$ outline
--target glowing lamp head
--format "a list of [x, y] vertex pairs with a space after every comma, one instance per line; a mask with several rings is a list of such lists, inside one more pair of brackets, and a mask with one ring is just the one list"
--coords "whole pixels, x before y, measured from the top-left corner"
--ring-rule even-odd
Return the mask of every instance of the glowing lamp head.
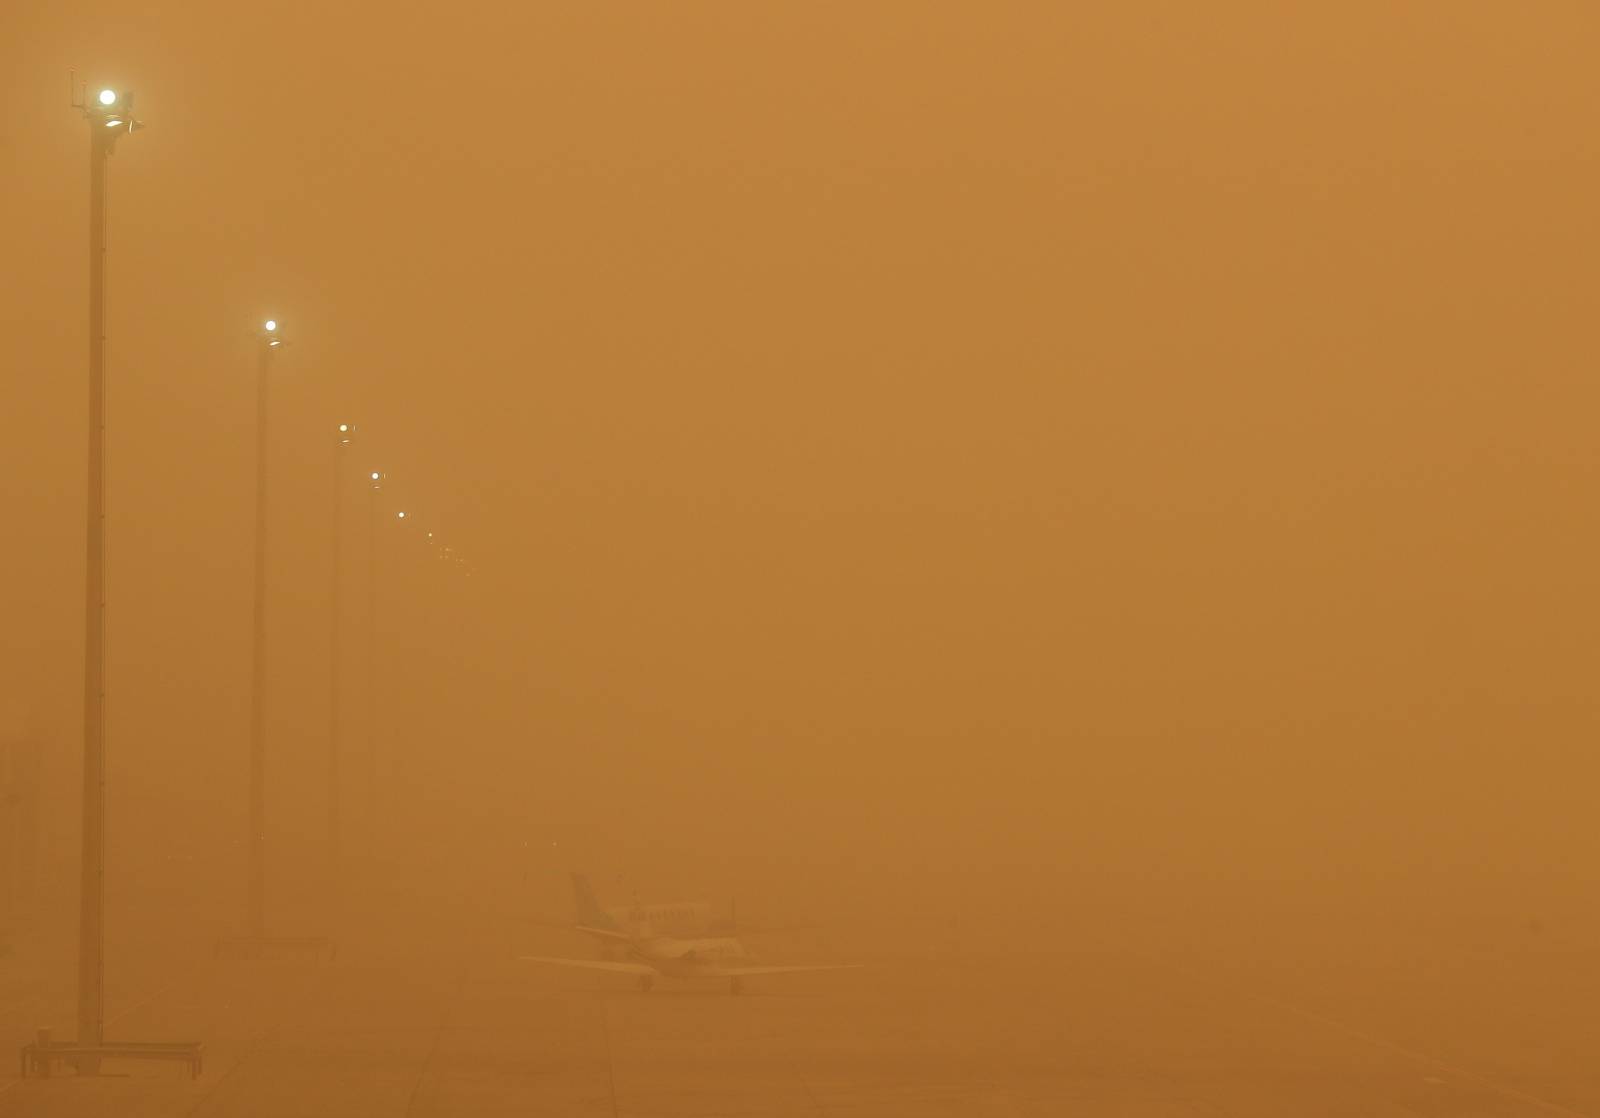
[[348, 433], [351, 429], [350, 424], [338, 424], [338, 431], [341, 433]]
[[381, 479], [381, 473], [375, 471], [369, 474], [371, 481], [377, 481]]
[[404, 511], [399, 511], [397, 514], [397, 518], [402, 520], [407, 518], [407, 513]]
[[270, 319], [264, 323], [264, 328], [266, 332], [271, 333], [276, 332], [278, 325], [276, 320]]
[[116, 103], [118, 96], [114, 90], [108, 89], [104, 89], [99, 92], [97, 99], [102, 106], [110, 106]]

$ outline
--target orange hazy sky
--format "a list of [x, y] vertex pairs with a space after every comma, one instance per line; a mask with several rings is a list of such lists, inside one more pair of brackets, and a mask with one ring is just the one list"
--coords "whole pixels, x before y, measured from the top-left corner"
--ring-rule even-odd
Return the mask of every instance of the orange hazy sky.
[[[133, 88], [148, 130], [122, 141], [110, 167], [110, 706], [114, 820], [153, 846], [235, 833], [247, 706], [255, 324], [273, 314], [294, 342], [274, 370], [269, 624], [276, 827], [312, 826], [325, 725], [332, 422], [363, 425], [352, 469], [388, 469], [385, 511], [409, 505], [475, 561], [469, 590], [385, 538], [380, 692], [392, 705], [398, 776], [442, 828], [451, 820], [628, 819], [673, 857], [1088, 870], [1319, 882], [1460, 871], [1580, 898], [1600, 869], [1587, 809], [1595, 777], [1595, 287], [1599, 9], [1590, 4], [857, 3], [54, 4], [9, 0], [0, 15], [0, 508], [0, 674], [11, 727], [55, 741], [55, 777], [70, 789], [81, 667], [87, 173], [85, 123], [67, 106], [68, 74]], [[347, 476], [347, 610], [362, 602], [362, 493]]]

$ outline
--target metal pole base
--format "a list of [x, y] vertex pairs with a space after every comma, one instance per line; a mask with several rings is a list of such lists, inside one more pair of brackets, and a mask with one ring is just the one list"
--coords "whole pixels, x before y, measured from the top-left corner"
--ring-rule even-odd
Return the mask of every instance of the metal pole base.
[[202, 1070], [203, 1046], [200, 1042], [155, 1042], [109, 1041], [96, 1044], [82, 1044], [72, 1041], [53, 1041], [49, 1029], [39, 1029], [35, 1042], [21, 1049], [21, 1077], [51, 1078], [57, 1064], [73, 1064], [76, 1076], [99, 1075], [102, 1061], [112, 1059], [163, 1060], [187, 1065], [192, 1078], [198, 1078]]

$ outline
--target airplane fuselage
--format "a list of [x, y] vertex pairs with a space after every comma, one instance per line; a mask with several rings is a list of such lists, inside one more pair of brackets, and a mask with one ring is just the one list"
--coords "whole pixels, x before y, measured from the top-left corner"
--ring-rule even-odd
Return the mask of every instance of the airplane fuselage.
[[669, 903], [610, 907], [603, 910], [619, 928], [646, 927], [662, 935], [701, 936], [727, 926], [727, 918], [717, 913], [712, 905], [701, 903]]

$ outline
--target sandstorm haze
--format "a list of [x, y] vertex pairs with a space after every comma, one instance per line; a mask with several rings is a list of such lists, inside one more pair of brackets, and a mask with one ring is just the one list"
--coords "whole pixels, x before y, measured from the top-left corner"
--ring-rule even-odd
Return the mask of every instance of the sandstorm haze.
[[[227, 931], [243, 909], [256, 329], [273, 315], [290, 341], [272, 372], [268, 576], [269, 889], [277, 923], [326, 924], [325, 794], [334, 423], [360, 424], [343, 478], [349, 819], [346, 909], [402, 903], [417, 938], [564, 908], [567, 869], [593, 869], [613, 890], [730, 898], [773, 920], [819, 917], [845, 949], [1071, 951], [1086, 941], [1195, 946], [1235, 958], [1384, 952], [1391, 937], [1531, 950], [1596, 933], [1594, 496], [1597, 14], [1590, 5], [859, 3], [50, 4], [13, 0], [0, 11], [0, 402], [5, 554], [0, 563], [0, 733], [44, 742], [40, 922], [73, 929], [82, 674], [86, 159], [66, 75], [132, 88], [147, 130], [120, 143], [110, 166], [108, 707], [111, 958], [129, 928]], [[367, 469], [382, 469], [375, 739], [385, 834], [374, 850], [363, 805]], [[449, 570], [393, 521], [403, 508], [471, 559]]]

